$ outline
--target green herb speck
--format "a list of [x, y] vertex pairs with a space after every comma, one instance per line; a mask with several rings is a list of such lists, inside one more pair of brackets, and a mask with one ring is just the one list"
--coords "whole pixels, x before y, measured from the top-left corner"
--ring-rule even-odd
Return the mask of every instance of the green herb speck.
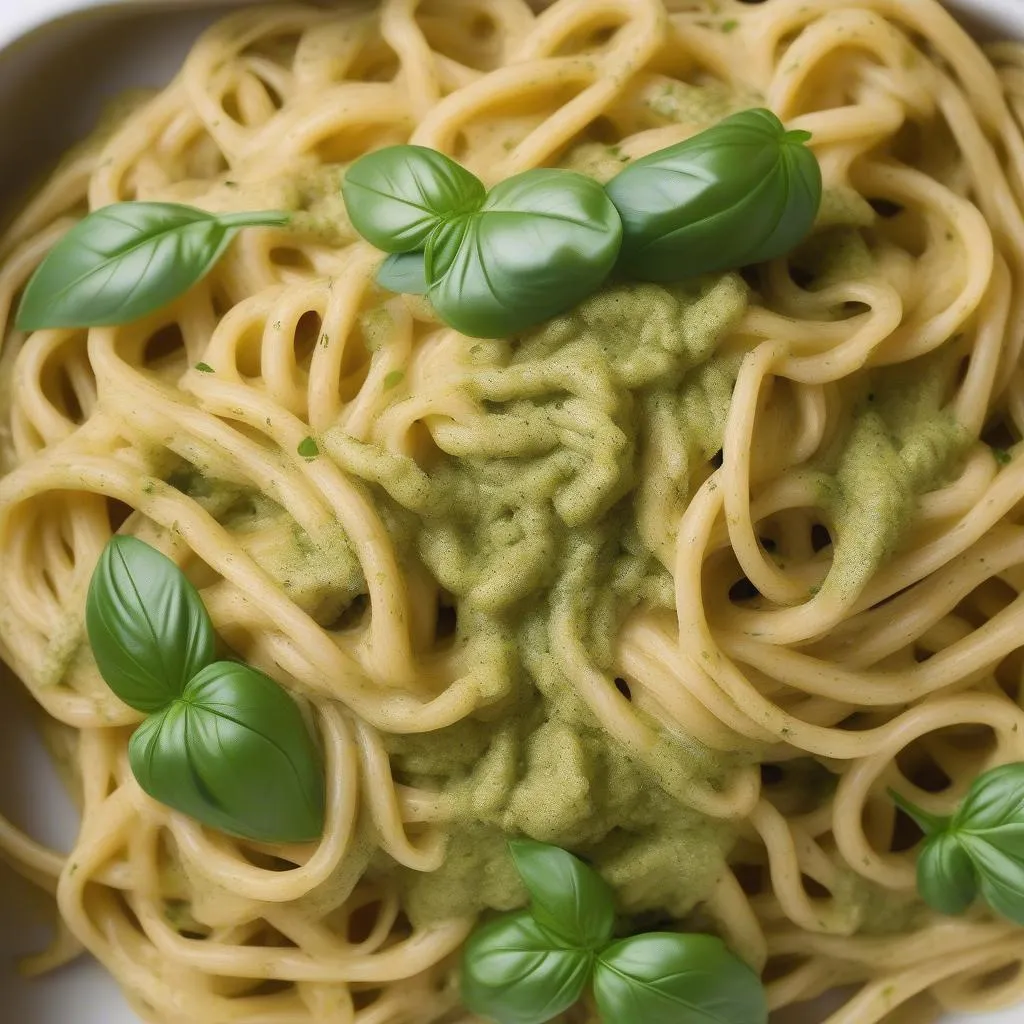
[[722, 32], [729, 34], [736, 30], [739, 26], [738, 20], [734, 19], [729, 19], [722, 24], [721, 28]]
[[993, 456], [998, 464], [1002, 466], [1008, 465], [1012, 460], [1012, 454], [1005, 449], [999, 448], [993, 448], [992, 451]]
[[319, 449], [315, 440], [311, 437], [307, 436], [300, 443], [298, 447], [298, 452], [303, 458], [310, 459], [316, 458], [319, 454]]
[[211, 373], [215, 372], [213, 368], [208, 364], [204, 362], [200, 362], [196, 364], [195, 369], [200, 372], [207, 373]]
[[401, 383], [405, 375], [404, 371], [400, 370], [392, 370], [385, 377], [383, 383], [384, 390], [389, 390]]

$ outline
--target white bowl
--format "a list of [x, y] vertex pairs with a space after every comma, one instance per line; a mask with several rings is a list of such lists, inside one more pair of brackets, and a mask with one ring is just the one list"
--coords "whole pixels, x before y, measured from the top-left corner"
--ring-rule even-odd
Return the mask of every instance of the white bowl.
[[[108, 29], [119, 0], [0, 0], [0, 138], [5, 139], [5, 153], [0, 165], [0, 194], [10, 194], [49, 153], [57, 153], [92, 124], [105, 98], [130, 85], [161, 85], [173, 74], [194, 37], [217, 16], [209, 8], [216, 0], [145, 0], [129, 22], [119, 21], [115, 40]], [[52, 903], [16, 876], [0, 860], [0, 1019], [21, 1024], [138, 1024], [113, 982], [95, 963], [83, 960], [41, 981], [25, 981], [14, 972], [15, 958], [45, 946], [53, 917]], [[76, 814], [43, 750], [25, 727], [25, 708], [0, 680], [0, 809], [39, 839], [59, 848], [69, 848], [74, 838]], [[1024, 38], [1024, 0], [944, 0], [979, 33]], [[948, 1016], [942, 1024], [1022, 1024], [1024, 1007], [992, 1014]], [[19, 138], [32, 140], [30, 155], [9, 142]], [[90, 9], [91, 17], [66, 17], [69, 13]]]

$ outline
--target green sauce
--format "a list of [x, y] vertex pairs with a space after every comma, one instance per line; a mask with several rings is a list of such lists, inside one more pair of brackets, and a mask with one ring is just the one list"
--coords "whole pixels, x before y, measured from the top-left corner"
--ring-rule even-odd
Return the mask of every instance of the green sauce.
[[863, 391], [849, 427], [826, 458], [834, 467], [825, 485], [825, 504], [831, 515], [835, 537], [834, 568], [827, 585], [844, 591], [861, 589], [875, 572], [898, 548], [908, 528], [912, 525], [920, 496], [949, 482], [974, 438], [943, 408], [957, 367], [947, 348], [935, 353], [899, 366], [871, 372], [864, 376]]
[[324, 626], [334, 625], [358, 597], [366, 592], [362, 570], [346, 534], [335, 523], [312, 536], [299, 526], [284, 509], [261, 492], [206, 476], [191, 468], [176, 470], [169, 478], [170, 485], [192, 497], [237, 538], [244, 548], [252, 553], [263, 570], [271, 576], [294, 603]]
[[648, 498], [638, 485], [649, 416], [670, 420], [674, 443], [689, 452], [688, 471], [668, 481], [679, 503], [686, 502], [691, 477], [719, 447], [739, 359], [717, 347], [745, 311], [748, 291], [739, 276], [729, 274], [673, 287], [614, 285], [514, 344], [475, 343], [466, 355], [465, 388], [481, 409], [471, 435], [472, 451], [442, 457], [427, 475], [414, 462], [364, 446], [337, 430], [322, 438], [323, 451], [373, 486], [376, 501], [405, 559], [418, 558], [444, 587], [457, 611], [456, 642], [490, 705], [479, 715], [436, 733], [387, 738], [397, 780], [441, 793], [450, 824], [446, 861], [439, 872], [424, 875], [399, 868], [409, 916], [417, 923], [494, 908], [521, 906], [526, 897], [505, 850], [508, 836], [525, 835], [569, 848], [591, 860], [615, 886], [622, 913], [666, 909], [680, 916], [706, 895], [722, 872], [735, 835], [731, 826], [709, 820], [687, 807], [686, 795], [695, 784], [723, 786], [738, 762], [687, 738], [662, 734], [655, 749], [639, 761], [604, 733], [562, 669], [551, 639], [552, 622], [566, 621], [595, 664], [611, 676], [614, 638], [624, 615], [635, 606], [672, 608], [672, 580], [643, 539], [637, 507]]

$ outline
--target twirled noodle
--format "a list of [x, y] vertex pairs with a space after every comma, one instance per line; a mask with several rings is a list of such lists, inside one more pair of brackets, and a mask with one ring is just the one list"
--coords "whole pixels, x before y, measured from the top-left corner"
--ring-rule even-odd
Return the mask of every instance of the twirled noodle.
[[[944, 1009], [982, 1009], [1024, 1002], [1024, 938], [980, 908], [957, 920], [932, 914], [916, 898], [911, 833], [884, 793], [895, 782], [928, 811], [946, 813], [985, 766], [1024, 759], [1024, 458], [1003, 456], [1024, 434], [1024, 46], [1001, 43], [984, 55], [935, 0], [562, 0], [540, 15], [520, 0], [385, 0], [379, 5], [267, 6], [234, 14], [204, 34], [165, 90], [132, 97], [20, 207], [0, 241], [0, 452], [0, 654], [45, 712], [45, 733], [72, 780], [83, 823], [69, 856], [48, 850], [0, 818], [0, 853], [30, 880], [56, 894], [64, 924], [51, 949], [25, 964], [41, 972], [89, 949], [118, 980], [141, 1019], [161, 1024], [439, 1024], [471, 1020], [458, 1005], [453, 958], [481, 909], [523, 902], [514, 881], [497, 881], [501, 837], [523, 831], [589, 853], [616, 887], [624, 913], [665, 915], [720, 934], [765, 976], [773, 1010], [843, 989], [828, 1024], [934, 1019]], [[352, 232], [337, 189], [346, 164], [373, 147], [407, 140], [449, 152], [490, 184], [538, 164], [569, 165], [606, 181], [621, 165], [759, 102], [812, 135], [827, 189], [815, 236], [787, 260], [677, 288], [614, 284], [577, 311], [513, 343], [472, 341], [442, 326], [422, 299], [388, 296], [373, 283], [379, 255]], [[319, 845], [266, 847], [213, 833], [145, 797], [127, 768], [126, 739], [139, 718], [104, 687], [83, 639], [83, 596], [100, 552], [116, 528], [146, 539], [179, 563], [199, 588], [224, 641], [316, 708], [328, 774], [328, 824]], [[166, 310], [125, 327], [17, 333], [11, 313], [29, 276], [55, 242], [89, 209], [136, 198], [192, 203], [211, 210], [291, 209], [289, 226], [245, 231], [208, 279]], [[322, 457], [307, 461], [296, 449], [312, 433]]]

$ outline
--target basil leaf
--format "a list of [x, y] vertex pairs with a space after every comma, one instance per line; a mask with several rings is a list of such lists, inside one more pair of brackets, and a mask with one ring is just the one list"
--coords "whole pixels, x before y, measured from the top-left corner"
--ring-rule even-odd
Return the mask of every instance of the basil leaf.
[[468, 940], [462, 955], [461, 988], [462, 1001], [470, 1011], [503, 1024], [542, 1024], [555, 1018], [579, 1000], [590, 976], [593, 964], [593, 954], [589, 951], [564, 948], [533, 919], [529, 912], [502, 916], [479, 929]]
[[624, 230], [619, 268], [633, 277], [649, 281], [674, 281], [767, 260], [788, 252], [811, 231], [822, 199], [821, 169], [812, 151], [805, 146], [807, 132], [787, 132], [776, 116], [768, 110], [756, 109], [736, 114], [685, 141], [634, 161], [609, 182], [605, 189], [621, 215]]
[[397, 293], [424, 295], [428, 288], [426, 280], [424, 254], [420, 252], [390, 254], [382, 264], [376, 276], [376, 281], [380, 286]]
[[537, 169], [520, 174], [493, 187], [479, 211], [444, 222], [431, 236], [426, 247], [426, 272], [430, 299], [439, 316], [462, 333], [473, 337], [498, 338], [511, 336], [569, 309], [596, 290], [611, 271], [619, 250], [622, 229], [618, 214], [598, 182], [569, 170]]
[[961, 834], [960, 839], [978, 874], [982, 896], [991, 908], [1004, 917], [1024, 927], [1024, 859], [1006, 854], [983, 839], [969, 834]]
[[959, 832], [963, 831], [983, 838], [1006, 854], [1024, 859], [1024, 764], [1015, 763], [1001, 766], [984, 773], [975, 780], [953, 819], [952, 827]]
[[444, 219], [478, 209], [484, 200], [485, 188], [478, 178], [442, 153], [421, 146], [399, 145], [384, 148], [361, 157], [347, 170], [342, 185], [342, 193], [351, 222], [360, 235], [385, 252], [401, 253], [423, 248], [430, 234]]
[[920, 895], [929, 906], [941, 913], [951, 915], [960, 915], [968, 909], [977, 897], [978, 881], [975, 869], [968, 855], [954, 833], [944, 832], [932, 837], [924, 846], [919, 855], [917, 865], [917, 884]]
[[617, 942], [600, 954], [594, 973], [594, 991], [603, 1024], [728, 1024], [767, 1024], [768, 1010], [765, 991], [757, 974], [731, 953], [719, 939], [705, 935], [665, 933], [649, 933]]
[[128, 705], [146, 713], [159, 710], [182, 694], [189, 680], [215, 657], [215, 633], [199, 593], [172, 561], [149, 545], [131, 536], [115, 536], [106, 546], [93, 573], [86, 601], [86, 630], [100, 674], [114, 693]]
[[18, 330], [124, 324], [164, 307], [202, 279], [215, 264], [241, 226], [279, 225], [288, 222], [287, 213], [266, 212], [217, 215], [175, 203], [128, 202], [109, 205], [86, 216], [54, 247], [30, 279], [23, 296], [17, 318]]
[[272, 843], [315, 841], [322, 833], [324, 816], [324, 778], [320, 753], [294, 700], [273, 680], [247, 665], [219, 661], [206, 667], [188, 684], [180, 698], [141, 724], [129, 743], [129, 761], [141, 788], [156, 800], [216, 829], [241, 837]]
[[601, 947], [611, 939], [615, 921], [614, 897], [611, 888], [593, 869], [571, 854], [557, 847], [526, 840], [517, 840], [508, 844], [516, 867], [532, 898], [531, 913], [539, 925], [571, 946], [595, 949]]

